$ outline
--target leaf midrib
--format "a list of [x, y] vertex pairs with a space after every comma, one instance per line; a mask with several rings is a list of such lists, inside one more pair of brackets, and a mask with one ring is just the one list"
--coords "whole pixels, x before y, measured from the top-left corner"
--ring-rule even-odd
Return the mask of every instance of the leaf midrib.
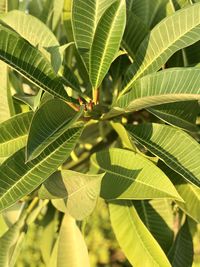
[[[37, 164], [21, 177], [20, 178], [17, 182], [16, 182], [7, 190], [6, 191], [0, 198], [0, 202], [1, 202], [3, 198], [4, 199], [6, 195], [10, 193], [10, 191], [14, 188], [19, 184], [22, 183], [25, 178], [37, 168], [38, 168], [38, 166], [42, 165], [45, 161], [58, 151], [63, 144], [57, 147], [57, 148], [52, 151], [54, 152], [52, 152], [41, 161], [37, 163]], [[64, 144], [67, 140], [69, 142], [80, 130], [80, 129], [72, 135], [69, 139], [65, 140]]]
[[174, 198], [175, 196], [168, 193], [169, 192], [159, 190], [158, 188], [151, 186], [153, 185], [145, 184], [145, 183], [141, 181], [137, 181], [136, 179], [131, 179], [131, 178], [118, 173], [115, 173], [102, 167], [99, 165], [93, 160], [90, 161], [92, 161], [92, 165], [93, 164], [98, 168], [99, 168], [107, 173], [111, 174], [115, 176], [119, 176], [126, 179], [127, 180], [129, 180], [133, 182], [137, 182], [136, 183], [144, 185], [154, 189], [156, 188], [156, 190], [162, 193], [166, 193], [167, 195], [172, 197]]
[[11, 66], [17, 71], [21, 74], [31, 82], [37, 86], [38, 86], [42, 89], [46, 89], [48, 91], [52, 92], [52, 94], [57, 96], [58, 97], [64, 99], [62, 100], [66, 100], [66, 99], [55, 91], [50, 88], [44, 84], [42, 83], [38, 80], [32, 76], [23, 69], [19, 67], [14, 63], [9, 60], [1, 55], [0, 54], [0, 59], [4, 61]]
[[[3, 147], [7, 145], [13, 145], [11, 144], [16, 142], [16, 141], [21, 139], [22, 140], [26, 139], [27, 138], [27, 134], [23, 134], [25, 135], [22, 135], [18, 137], [7, 141], [3, 143], [0, 143], [0, 149], [2, 145], [2, 149], [3, 151]], [[2, 157], [1, 153], [1, 149], [0, 152], [0, 157]], [[3, 154], [3, 157], [6, 157], [10, 155], [4, 156]]]
[[[194, 178], [192, 177], [190, 175], [190, 174], [187, 169], [183, 169], [182, 165], [180, 165], [174, 161], [166, 154], [160, 150], [158, 149], [149, 142], [149, 143], [143, 139], [134, 134], [132, 135], [137, 137], [135, 138], [138, 139], [139, 139], [141, 144], [144, 145], [144, 144], [148, 145], [152, 148], [154, 149], [152, 150], [150, 151], [156, 156], [157, 156], [153, 150], [155, 149], [157, 151], [160, 153], [161, 153], [161, 155], [165, 157], [169, 160], [173, 162], [177, 167], [181, 168], [181, 171], [182, 169], [184, 173], [185, 173], [190, 177], [191, 177], [191, 181], [192, 180], [196, 182], [197, 181], [197, 183], [200, 183], [200, 182], [197, 178], [197, 180], [195, 178], [195, 174], [194, 176], [193, 174]], [[182, 177], [186, 179], [190, 182], [192, 182], [182, 174], [178, 172], [173, 168], [177, 173], [179, 173]], [[163, 161], [171, 168], [167, 162], [161, 158], [162, 162]]]
[[[99, 66], [99, 70], [97, 75], [96, 82], [94, 86], [94, 88], [95, 90], [98, 84], [99, 79], [101, 72], [102, 67], [104, 60], [105, 55], [107, 52], [107, 50], [111, 34], [115, 24], [114, 22], [117, 17], [120, 10], [120, 9], [122, 2], [121, 2], [118, 7], [116, 13], [115, 11], [115, 16], [113, 16], [112, 23], [111, 22], [111, 27], [109, 28], [109, 32], [108, 32], [104, 48], [103, 52]], [[90, 54], [90, 71], [91, 69], [91, 52]], [[110, 8], [113, 4], [109, 7]], [[115, 1], [114, 4], [116, 3]]]
[[[169, 45], [163, 50], [161, 52], [158, 56], [154, 58], [154, 60], [147, 64], [145, 68], [144, 68], [138, 72], [138, 71], [134, 74], [136, 74], [133, 79], [128, 82], [128, 83], [123, 89], [121, 92], [120, 96], [121, 96], [128, 91], [128, 90], [133, 83], [148, 69], [153, 63], [154, 62], [166, 52], [166, 50], [167, 50], [172, 46], [179, 40], [187, 34], [192, 30], [197, 27], [200, 23], [197, 24], [193, 27], [191, 28], [187, 31], [186, 31], [181, 35], [173, 42]], [[179, 14], [184, 12], [185, 11], [184, 9], [179, 11]], [[157, 29], [159, 27], [156, 27], [156, 31]], [[137, 64], [137, 62], [133, 63], [136, 64]], [[149, 34], [148, 36], [150, 36]]]
[[[60, 137], [67, 129], [62, 129], [62, 127], [65, 127], [68, 123], [69, 121], [70, 123], [70, 119], [69, 119], [67, 120], [61, 124], [55, 129], [54, 130], [47, 138], [43, 140], [43, 142], [39, 144], [40, 145], [36, 147], [31, 153], [28, 158], [30, 158], [32, 160], [41, 154], [43, 150], [41, 152], [41, 148], [45, 149], [48, 146], [52, 144], [52, 143], [56, 140], [52, 138], [57, 131], [58, 135], [57, 134], [56, 139]], [[26, 149], [26, 154], [28, 154], [27, 151]], [[50, 141], [48, 144], [49, 139]], [[33, 157], [30, 156], [32, 155]]]
[[[190, 122], [185, 119], [173, 114], [167, 113], [167, 112], [165, 113], [164, 111], [160, 110], [156, 110], [156, 107], [155, 109], [155, 113], [153, 108], [152, 109], [153, 111], [149, 111], [149, 109], [151, 110], [151, 108], [148, 108], [147, 109], [150, 113], [154, 113], [154, 115], [158, 116], [159, 118], [159, 113], [161, 113], [161, 114], [173, 119], [178, 120], [185, 124], [189, 127], [195, 127], [195, 124], [194, 124]], [[161, 120], [166, 121], [165, 119], [161, 118]], [[172, 123], [168, 122], [167, 123], [174, 125]], [[158, 111], [158, 114], [156, 114], [157, 112]], [[180, 128], [182, 128], [181, 126]]]
[[[86, 189], [88, 187], [92, 185], [93, 183], [96, 184], [96, 182], [100, 182], [97, 180], [101, 180], [102, 178], [103, 177], [98, 177], [94, 180], [92, 180], [86, 184], [85, 183], [82, 187], [78, 188], [79, 189], [73, 192], [74, 193], [69, 194], [65, 197], [64, 198], [64, 199], [68, 199], [72, 197], [79, 192]], [[67, 189], [67, 186], [66, 187]]]
[[[159, 267], [160, 265], [153, 257], [150, 253], [150, 250], [147, 249], [144, 243], [143, 241], [142, 243], [143, 240], [140, 234], [137, 230], [135, 224], [134, 226], [134, 221], [131, 216], [131, 212], [130, 207], [126, 206], [126, 211], [127, 209], [128, 216], [130, 220], [131, 226], [132, 224], [135, 231], [136, 229], [136, 233], [141, 241], [140, 243], [146, 252], [150, 257], [157, 265]], [[137, 214], [136, 215], [140, 221], [140, 219], [139, 216], [135, 210], [136, 209], [132, 207], [134, 209], [133, 212]], [[141, 223], [142, 224], [143, 224], [142, 220]], [[146, 228], [144, 224], [143, 226]]]
[[[131, 112], [127, 109], [131, 109], [132, 112], [132, 109], [134, 108], [130, 107], [130, 106], [136, 103], [136, 104], [139, 103], [139, 104], [144, 101], [149, 100], [151, 101], [155, 99], [156, 100], [160, 99], [164, 99], [167, 97], [165, 96], [172, 98], [170, 97], [174, 97], [174, 99], [170, 99], [172, 100], [170, 101], [154, 104], [152, 104], [148, 105], [148, 104], [144, 106], [139, 108], [140, 109], [141, 109], [153, 106], [159, 105], [165, 103], [170, 103], [177, 102], [177, 100], [179, 99], [175, 99], [176, 95], [177, 96], [187, 97], [187, 100], [189, 96], [191, 99], [198, 100], [200, 99], [200, 94], [195, 94], [183, 93], [185, 94], [179, 93], [181, 94], [164, 94], [160, 95], [148, 96], [137, 98], [136, 98], [130, 102], [130, 103], [125, 110], [123, 105], [123, 107], [119, 107], [121, 108], [128, 112]], [[185, 99], [178, 101], [179, 102], [185, 101]]]

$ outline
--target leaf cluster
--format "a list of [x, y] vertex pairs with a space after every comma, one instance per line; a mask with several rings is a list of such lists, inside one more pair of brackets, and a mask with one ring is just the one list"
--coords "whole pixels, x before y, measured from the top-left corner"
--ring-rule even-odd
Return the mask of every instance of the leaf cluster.
[[99, 199], [104, 199], [108, 206], [111, 224], [117, 240], [130, 264], [135, 267], [145, 266], [180, 267], [198, 266], [198, 229], [200, 221], [200, 147], [199, 143], [200, 57], [200, 2], [183, 0], [89, 0], [15, 1], [0, 0], [0, 178], [0, 267], [10, 267], [15, 265], [28, 229], [34, 223], [40, 223], [46, 243], [41, 241], [40, 248], [44, 264], [49, 267], [85, 267], [90, 266], [87, 247], [84, 240], [84, 228]]

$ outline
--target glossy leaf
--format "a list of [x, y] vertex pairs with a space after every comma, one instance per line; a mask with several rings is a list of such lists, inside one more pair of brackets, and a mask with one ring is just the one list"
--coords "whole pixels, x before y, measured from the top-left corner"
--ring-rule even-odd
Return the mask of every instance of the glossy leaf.
[[[172, 230], [165, 221], [167, 219], [166, 218], [172, 221], [173, 223], [173, 217], [172, 206], [170, 210], [170, 203], [166, 199], [164, 200], [154, 200], [153, 199], [155, 207], [157, 203], [157, 211], [154, 207], [151, 203], [152, 202], [144, 201], [134, 201], [133, 204], [136, 210], [142, 221], [157, 241], [161, 247], [165, 252], [168, 252], [173, 242], [174, 234]], [[158, 210], [162, 214], [160, 215], [158, 212]], [[163, 218], [161, 215], [165, 214], [164, 215]]]
[[76, 112], [64, 102], [58, 99], [52, 99], [43, 104], [36, 112], [33, 117], [30, 128], [29, 133], [27, 144], [27, 159], [28, 161], [32, 160], [41, 154], [44, 149], [53, 142], [75, 123], [82, 114], [82, 109], [80, 112]]
[[111, 122], [111, 124], [112, 126], [119, 136], [120, 139], [123, 145], [123, 147], [127, 148], [134, 151], [135, 152], [136, 152], [136, 148], [133, 142], [130, 140], [129, 135], [127, 131], [124, 126], [120, 123], [116, 122]]
[[53, 199], [63, 198], [65, 203], [65, 211], [67, 211], [77, 220], [82, 220], [91, 214], [94, 209], [96, 205], [97, 199], [99, 195], [101, 186], [101, 181], [104, 174], [95, 175], [89, 174], [85, 174], [76, 172], [69, 170], [63, 170], [54, 174], [46, 180], [39, 192], [39, 196], [44, 199], [44, 198], [48, 198]]
[[59, 235], [58, 246], [58, 248], [57, 267], [80, 267], [84, 266], [85, 267], [90, 267], [88, 255], [87, 248], [82, 235], [75, 221], [71, 216], [67, 215], [65, 215], [63, 219]]
[[193, 259], [193, 248], [192, 237], [190, 233], [188, 224], [187, 219], [186, 221], [179, 231], [176, 238], [173, 246], [168, 256], [171, 263], [172, 267], [187, 267], [192, 265]]
[[92, 165], [98, 170], [105, 172], [105, 174], [102, 180], [101, 191], [100, 196], [106, 199], [140, 199], [161, 198], [165, 197], [170, 198], [180, 199], [181, 200], [175, 189], [171, 183], [160, 169], [156, 167], [153, 163], [139, 154], [134, 152], [116, 148], [99, 152], [93, 155], [91, 159]]
[[72, 23], [74, 38], [76, 45], [77, 48], [80, 54], [83, 58], [87, 67], [88, 67], [89, 70], [89, 53], [93, 40], [93, 39], [97, 25], [101, 17], [105, 11], [115, 0], [109, 0], [111, 1], [103, 0], [87, 0], [89, 1], [81, 0], [75, 0], [73, 1], [72, 12]]
[[0, 59], [4, 61], [23, 75], [35, 84], [41, 88], [58, 97], [65, 100], [72, 100], [66, 93], [59, 77], [55, 73], [52, 68], [51, 65], [38, 49], [29, 44], [26, 40], [21, 37], [17, 33], [2, 25], [0, 25], [0, 32], [1, 36], [0, 43]]
[[[174, 223], [173, 202], [171, 200], [163, 199], [152, 199], [154, 200], [150, 200], [149, 202], [152, 207], [159, 215], [165, 222], [169, 229], [173, 231], [174, 231]], [[164, 243], [164, 240], [163, 241]]]
[[[122, 93], [126, 93], [138, 78], [148, 74], [154, 72], [158, 71], [175, 52], [196, 42], [199, 40], [200, 24], [200, 4], [195, 4], [176, 12], [172, 15], [164, 19], [158, 24], [154, 28], [141, 44], [137, 52], [137, 57], [136, 55], [135, 62], [128, 68], [126, 75]], [[190, 19], [192, 16], [193, 20]]]
[[136, 210], [130, 201], [119, 201], [109, 205], [110, 214], [111, 222], [114, 232], [119, 243], [124, 253], [131, 264], [136, 267], [145, 266], [156, 266], [169, 267], [171, 266], [166, 256], [156, 241], [147, 229], [140, 218]]
[[[0, 60], [0, 86], [1, 84], [0, 93], [1, 96], [0, 101], [0, 123], [10, 118], [15, 112], [14, 113], [14, 108], [12, 100], [12, 97], [9, 85], [8, 72], [8, 68], [7, 64], [6, 64]], [[8, 6], [7, 0], [0, 0], [0, 15], [1, 17], [7, 12]]]
[[38, 48], [52, 64], [54, 68], [55, 71], [57, 72], [61, 64], [61, 53], [59, 53], [59, 47], [60, 45], [54, 34], [51, 31], [44, 23], [35, 17], [29, 14], [25, 14], [24, 12], [18, 10], [14, 10], [9, 12], [2, 17], [1, 16], [1, 20], [13, 29], [25, 39], [29, 42], [34, 46], [37, 46]]
[[137, 50], [141, 43], [149, 32], [149, 31], [148, 27], [144, 24], [144, 22], [131, 11], [127, 11], [127, 21], [125, 31], [123, 36], [122, 45], [132, 59], [134, 59], [136, 54]]
[[115, 56], [119, 49], [120, 44], [125, 27], [126, 11], [125, 4], [125, 0], [116, 1], [106, 10], [98, 24], [95, 33], [90, 53], [90, 78], [93, 88], [97, 89], [100, 84], [108, 71], [111, 64]]
[[177, 201], [178, 206], [188, 215], [192, 218], [197, 222], [200, 223], [200, 216], [199, 212], [200, 208], [200, 188], [195, 186], [195, 185], [188, 183], [177, 173], [167, 167], [163, 162], [159, 161], [158, 165], [165, 173], [170, 179], [173, 183], [175, 185], [176, 189], [184, 201], [184, 202], [181, 203]]
[[25, 113], [19, 114], [0, 124], [0, 134], [1, 132], [0, 139], [0, 158], [6, 158], [10, 156], [14, 153], [21, 148], [25, 146], [27, 140], [27, 136], [31, 121], [33, 114], [33, 112], [29, 112]]
[[171, 2], [172, 1], [164, 0], [150, 0], [152, 1], [146, 0], [127, 0], [127, 9], [130, 11], [134, 12], [134, 13], [149, 29], [151, 29], [160, 21], [172, 12], [172, 8], [170, 8]]
[[[0, 211], [12, 205], [18, 200], [31, 192], [35, 189], [51, 175], [67, 158], [70, 154], [74, 147], [81, 133], [83, 127], [78, 127], [69, 129], [43, 151], [37, 159], [30, 161], [32, 162], [25, 163], [25, 152], [23, 148], [17, 152], [3, 163], [0, 168]], [[13, 172], [15, 174], [13, 177]]]
[[199, 112], [199, 105], [197, 101], [184, 101], [182, 102], [172, 103], [161, 105], [156, 106], [152, 108], [148, 108], [147, 110], [162, 120], [172, 125], [174, 125], [189, 131], [194, 132], [200, 131], [196, 125], [196, 122], [197, 116]]
[[200, 100], [200, 69], [196, 68], [172, 68], [172, 69], [161, 71], [155, 74], [148, 75], [136, 81], [131, 91], [119, 98], [119, 100], [115, 103], [111, 112], [116, 113], [130, 112], [142, 109], [167, 103], [182, 101], [193, 100]]
[[41, 187], [38, 192], [39, 198], [44, 199], [63, 199], [67, 198], [67, 189], [65, 188], [64, 179], [65, 179], [63, 173], [66, 170], [62, 170], [62, 172], [60, 171], [58, 171], [54, 173], [45, 181]]
[[4, 62], [0, 61], [0, 86], [1, 84], [0, 91], [0, 96], [1, 94], [0, 101], [0, 123], [10, 118], [14, 113], [14, 109], [12, 99], [12, 97], [8, 82], [8, 68], [6, 64]]
[[191, 136], [184, 132], [178, 129], [174, 128], [170, 126], [158, 124], [146, 123], [136, 126], [127, 125], [127, 129], [132, 137], [136, 139], [137, 141], [143, 145], [150, 151], [157, 156], [163, 161], [172, 169], [176, 172], [180, 174], [183, 178], [190, 182], [200, 186], [200, 172], [199, 170], [200, 166], [199, 162], [200, 158], [200, 146]]
[[64, 182], [68, 194], [67, 201], [67, 209], [69, 212], [71, 216], [72, 216], [77, 220], [82, 220], [90, 215], [93, 211], [96, 205], [98, 197], [100, 193], [101, 184], [102, 178], [104, 174], [95, 175], [89, 174], [84, 174], [67, 170], [62, 172], [64, 177], [65, 177]]
[[179, 207], [186, 213], [196, 221], [199, 223], [200, 223], [200, 217], [199, 213], [200, 203], [200, 189], [197, 187], [191, 184], [187, 183], [184, 183], [182, 180], [182, 183], [179, 183], [175, 184], [175, 186], [181, 197], [182, 197], [185, 202], [186, 203], [180, 203], [178, 202]]

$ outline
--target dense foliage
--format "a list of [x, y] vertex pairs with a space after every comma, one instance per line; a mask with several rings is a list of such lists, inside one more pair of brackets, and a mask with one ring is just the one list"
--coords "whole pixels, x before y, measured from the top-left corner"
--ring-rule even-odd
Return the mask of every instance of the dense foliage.
[[[199, 235], [200, 211], [200, 156], [199, 133], [200, 67], [200, 0], [52, 0], [0, 0], [0, 185], [0, 267], [31, 266], [31, 256], [23, 260], [24, 246], [28, 236], [33, 244], [30, 250], [35, 250], [41, 266], [56, 267], [76, 267], [101, 266], [102, 262], [110, 266], [161, 267], [181, 267], [200, 266], [200, 239]], [[106, 206], [109, 210], [109, 218], [117, 241], [123, 252], [116, 256], [118, 249], [114, 236], [110, 231]], [[94, 254], [106, 255], [106, 260], [101, 261]], [[101, 230], [108, 241], [102, 241]], [[37, 243], [31, 238], [37, 234]], [[95, 207], [99, 207], [99, 213], [95, 213]], [[108, 258], [114, 254], [114, 260]], [[89, 247], [90, 261], [88, 256]]]

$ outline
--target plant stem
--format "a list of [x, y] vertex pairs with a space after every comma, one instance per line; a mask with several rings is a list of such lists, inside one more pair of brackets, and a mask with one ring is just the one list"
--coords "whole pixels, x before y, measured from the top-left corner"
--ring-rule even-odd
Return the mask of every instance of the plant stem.
[[97, 89], [93, 89], [93, 101], [95, 105], [98, 103], [99, 97], [99, 92], [98, 87]]
[[76, 111], [79, 111], [79, 107], [76, 105], [72, 103], [68, 102], [66, 102], [70, 107]]

